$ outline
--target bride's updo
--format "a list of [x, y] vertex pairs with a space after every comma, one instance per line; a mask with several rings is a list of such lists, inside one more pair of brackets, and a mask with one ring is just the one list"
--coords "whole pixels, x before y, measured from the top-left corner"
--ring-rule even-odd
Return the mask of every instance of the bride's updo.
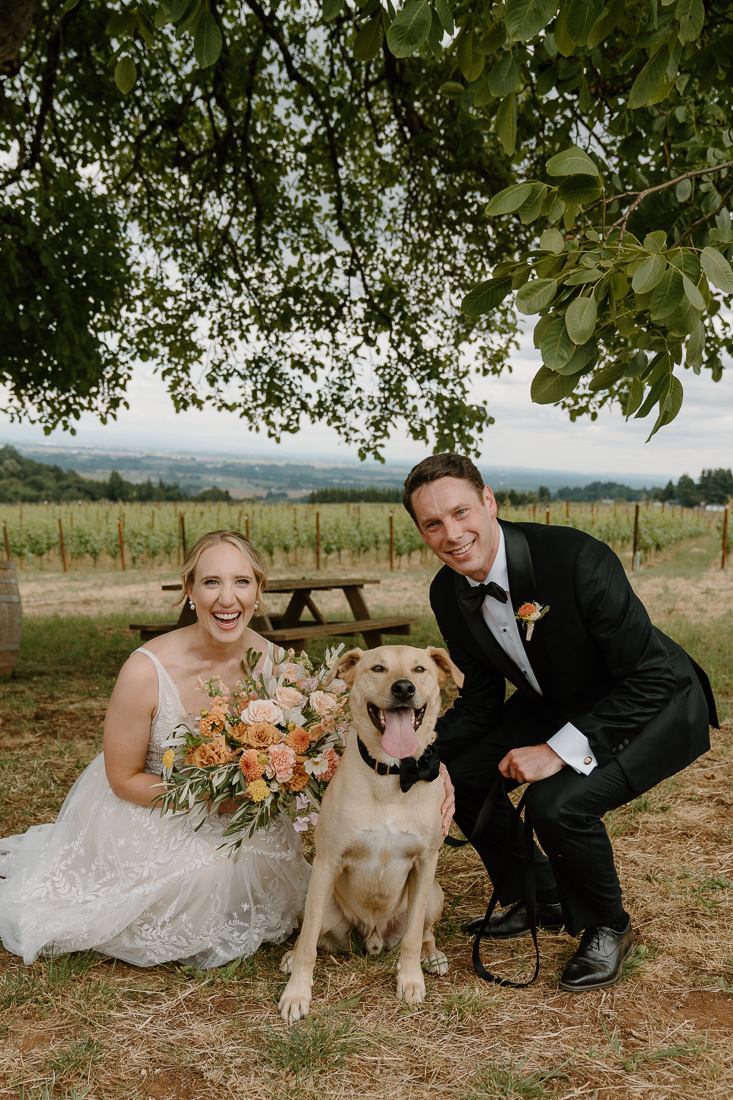
[[260, 611], [264, 610], [262, 602], [262, 594], [266, 588], [267, 578], [265, 564], [260, 554], [249, 540], [239, 532], [228, 530], [216, 530], [203, 535], [188, 552], [183, 563], [180, 574], [183, 586], [181, 595], [176, 602], [181, 603], [187, 598], [194, 580], [196, 567], [203, 552], [210, 547], [226, 542], [236, 546], [251, 565], [257, 582]]

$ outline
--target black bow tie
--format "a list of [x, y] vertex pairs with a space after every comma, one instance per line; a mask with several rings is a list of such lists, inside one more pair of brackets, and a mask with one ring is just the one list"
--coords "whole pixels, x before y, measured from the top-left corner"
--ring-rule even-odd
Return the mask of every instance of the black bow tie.
[[419, 781], [431, 782], [439, 776], [440, 759], [438, 753], [434, 745], [429, 745], [418, 759], [408, 757], [402, 760], [399, 766], [389, 765], [373, 758], [364, 744], [357, 735], [358, 748], [363, 759], [379, 776], [392, 775], [400, 775], [400, 788], [403, 793], [408, 792], [415, 783]]
[[484, 603], [485, 598], [489, 596], [504, 604], [509, 600], [506, 591], [497, 583], [492, 581], [474, 586], [467, 586], [459, 591], [459, 597], [464, 607], [471, 613], [478, 611]]

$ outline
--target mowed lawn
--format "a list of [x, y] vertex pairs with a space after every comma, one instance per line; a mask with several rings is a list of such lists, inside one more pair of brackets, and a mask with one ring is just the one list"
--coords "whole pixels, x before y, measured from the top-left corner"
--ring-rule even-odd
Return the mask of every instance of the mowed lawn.
[[[443, 851], [438, 872], [447, 900], [437, 939], [451, 961], [447, 978], [429, 978], [426, 1004], [411, 1009], [394, 997], [396, 952], [374, 960], [361, 955], [318, 958], [312, 1017], [289, 1029], [280, 1021], [275, 1008], [285, 981], [278, 968], [284, 947], [267, 947], [252, 958], [214, 972], [196, 972], [174, 964], [143, 971], [90, 953], [43, 960], [30, 967], [0, 949], [0, 1095], [35, 1100], [51, 1097], [263, 1098], [496, 1098], [500, 1100], [584, 1097], [594, 1100], [730, 1097], [733, 1091], [733, 764], [730, 723], [733, 715], [733, 574], [715, 568], [715, 543], [702, 539], [682, 546], [632, 579], [658, 624], [683, 644], [712, 674], [724, 725], [707, 757], [609, 817], [627, 903], [638, 935], [622, 984], [583, 997], [558, 992], [557, 978], [577, 943], [565, 935], [541, 934], [542, 970], [537, 984], [524, 991], [484, 985], [472, 972], [470, 942], [459, 928], [486, 905], [488, 880], [472, 850]], [[105, 705], [120, 665], [139, 642], [125, 627], [137, 614], [44, 616], [27, 617], [17, 679], [0, 685], [0, 836], [53, 819], [74, 779], [99, 749]], [[429, 570], [404, 576], [404, 601], [399, 577], [389, 577], [389, 604], [369, 596], [379, 613], [410, 614], [425, 607]], [[531, 940], [483, 948], [486, 965], [509, 976], [528, 972]], [[424, 612], [411, 639], [416, 644], [441, 644], [434, 623]]]

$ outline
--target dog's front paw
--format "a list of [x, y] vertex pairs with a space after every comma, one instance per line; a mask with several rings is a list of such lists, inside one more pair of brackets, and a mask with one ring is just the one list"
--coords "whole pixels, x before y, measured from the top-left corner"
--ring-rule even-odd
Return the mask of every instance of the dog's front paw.
[[310, 1007], [311, 995], [310, 988], [305, 988], [291, 978], [278, 1004], [278, 1011], [285, 1022], [291, 1024], [308, 1015]]
[[423, 970], [431, 974], [439, 976], [443, 976], [448, 973], [449, 965], [447, 956], [443, 953], [439, 951], [435, 951], [434, 953], [428, 956], [424, 956], [421, 961]]
[[409, 1005], [414, 1005], [425, 1001], [426, 991], [425, 983], [422, 975], [412, 978], [408, 978], [398, 974], [397, 989], [397, 996]]
[[282, 958], [279, 968], [282, 973], [291, 973], [293, 968], [294, 950], [289, 950]]

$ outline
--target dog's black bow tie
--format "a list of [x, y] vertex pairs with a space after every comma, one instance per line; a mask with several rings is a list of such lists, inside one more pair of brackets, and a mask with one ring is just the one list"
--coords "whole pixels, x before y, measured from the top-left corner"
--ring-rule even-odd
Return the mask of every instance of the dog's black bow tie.
[[408, 792], [414, 784], [420, 781], [431, 782], [439, 776], [440, 759], [438, 753], [434, 745], [427, 746], [422, 755], [417, 759], [410, 757], [404, 758], [398, 766], [390, 765], [380, 761], [376, 761], [370, 754], [361, 739], [357, 737], [358, 748], [365, 763], [380, 776], [391, 775], [400, 775], [400, 788], [403, 793]]
[[459, 597], [464, 607], [470, 612], [477, 612], [483, 604], [486, 597], [490, 596], [501, 603], [507, 603], [508, 595], [501, 585], [493, 581], [475, 586], [467, 586], [460, 591]]

